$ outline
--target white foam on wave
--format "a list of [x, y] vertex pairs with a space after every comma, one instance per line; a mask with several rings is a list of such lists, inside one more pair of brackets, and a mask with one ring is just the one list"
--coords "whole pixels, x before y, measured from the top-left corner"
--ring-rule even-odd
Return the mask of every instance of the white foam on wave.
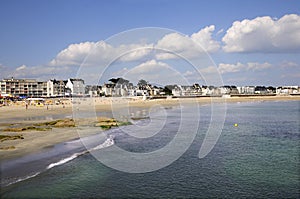
[[92, 151], [101, 149], [112, 146], [113, 144], [114, 146], [115, 141], [114, 143], [114, 138], [111, 134], [107, 140], [105, 140], [105, 142], [95, 147], [88, 151]]
[[66, 163], [86, 153], [90, 151], [92, 151], [102, 149], [113, 145], [114, 143], [114, 138], [111, 134], [108, 139], [103, 143], [87, 151], [82, 152], [80, 153], [76, 153], [66, 158], [60, 160], [60, 161], [53, 163], [49, 164], [46, 169], [50, 169], [56, 166], [58, 166]]
[[22, 181], [35, 177], [41, 173], [42, 172], [38, 172], [32, 175], [27, 176], [22, 178], [17, 179], [17, 180], [6, 185], [7, 186], [17, 183], [21, 181]]
[[[49, 164], [46, 169], [47, 170], [52, 168], [66, 163], [74, 159], [91, 151], [102, 149], [113, 145], [114, 143], [114, 138], [111, 134], [108, 139], [107, 139], [101, 144], [89, 150], [78, 153], [76, 153], [66, 158], [60, 160], [60, 161], [53, 163]], [[42, 172], [36, 172], [38, 173], [21, 178], [18, 179], [13, 182], [10, 183], [5, 186], [7, 186], [29, 179], [35, 177], [41, 173]]]
[[58, 166], [66, 163], [74, 159], [79, 156], [84, 154], [88, 152], [86, 151], [85, 151], [81, 153], [76, 153], [69, 157], [63, 159], [55, 163], [52, 163], [48, 165], [46, 169], [50, 169], [56, 166]]

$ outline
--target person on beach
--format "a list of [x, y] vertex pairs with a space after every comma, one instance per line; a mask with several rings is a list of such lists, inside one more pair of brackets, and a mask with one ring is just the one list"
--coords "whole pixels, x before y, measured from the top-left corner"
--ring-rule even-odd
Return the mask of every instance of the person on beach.
[[26, 110], [28, 109], [28, 103], [25, 104]]

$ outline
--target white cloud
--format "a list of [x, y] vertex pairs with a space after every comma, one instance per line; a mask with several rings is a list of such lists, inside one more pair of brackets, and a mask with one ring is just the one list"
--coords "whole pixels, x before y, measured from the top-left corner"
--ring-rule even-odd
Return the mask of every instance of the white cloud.
[[151, 72], [151, 73], [156, 72], [160, 70], [166, 69], [170, 69], [170, 66], [167, 64], [163, 62], [161, 62], [154, 60], [150, 60], [148, 61], [143, 63], [135, 67], [128, 72], [135, 75], [138, 74], [145, 74]]
[[86, 56], [94, 49], [98, 46], [100, 49], [101, 47], [105, 50], [104, 51], [110, 48], [104, 43], [106, 42], [99, 41], [101, 42], [94, 43], [96, 42], [87, 42], [76, 44], [72, 44], [70, 45], [65, 49], [58, 53], [58, 54], [50, 63], [50, 65], [55, 66], [57, 66], [62, 65], [60, 66], [67, 65], [80, 65], [83, 61]]
[[153, 48], [153, 45], [151, 44], [133, 44], [131, 45], [123, 45], [118, 48], [115, 50], [118, 55], [119, 53], [120, 59], [120, 61], [124, 62], [128, 62], [137, 60], [141, 59], [145, 57], [152, 52]]
[[114, 77], [122, 77], [127, 74], [129, 70], [127, 69], [129, 68], [125, 67], [120, 70], [113, 72], [112, 75]]
[[166, 50], [166, 52], [159, 52], [156, 56], [157, 59], [172, 59], [177, 57], [178, 56], [175, 54], [180, 54], [186, 57], [189, 56], [195, 56], [194, 53], [195, 53], [193, 49], [197, 47], [188, 36], [184, 36], [178, 33], [173, 33], [166, 35], [161, 39], [159, 40], [155, 46], [155, 48]]
[[220, 48], [220, 44], [212, 38], [212, 35], [215, 30], [215, 26], [211, 25], [204, 28], [190, 36], [185, 36], [178, 33], [171, 33], [157, 39], [156, 43], [145, 43], [145, 41], [139, 43], [123, 44], [113, 46], [104, 41], [92, 42], [84, 42], [76, 44], [71, 44], [66, 48], [57, 54], [55, 58], [49, 62], [49, 66], [79, 66], [85, 61], [85, 65], [100, 65], [103, 63], [109, 63], [113, 61], [124, 62], [129, 62], [139, 60], [144, 58], [149, 59], [148, 55], [152, 55], [159, 59], [172, 59], [176, 57], [172, 52], [180, 54], [187, 58], [200, 56], [198, 55], [204, 51], [215, 52]]
[[252, 71], [262, 70], [272, 67], [272, 66], [271, 64], [267, 62], [264, 63], [250, 62], [248, 63], [247, 64], [247, 70], [254, 70]]
[[185, 78], [190, 82], [190, 84], [197, 82], [200, 82], [202, 79], [201, 75], [198, 71], [192, 70], [194, 71], [188, 70], [186, 71], [182, 74], [184, 77]]
[[287, 68], [300, 67], [300, 65], [294, 62], [288, 61], [283, 61], [280, 65], [280, 67], [285, 68]]
[[198, 32], [191, 35], [191, 39], [199, 44], [205, 51], [209, 52], [213, 52], [217, 51], [220, 47], [220, 43], [212, 38], [212, 34], [215, 30], [215, 26], [213, 24], [202, 29]]
[[21, 65], [20, 67], [16, 68], [16, 72], [17, 71], [23, 70], [27, 68], [26, 65]]
[[51, 66], [78, 66], [84, 62], [86, 57], [88, 64], [100, 64], [109, 61], [109, 62], [114, 61], [117, 59], [124, 62], [133, 61], [142, 58], [151, 52], [153, 44], [138, 44], [120, 45], [116, 47], [106, 43], [105, 41], [101, 41], [97, 42], [86, 42], [77, 44], [73, 44], [69, 45], [66, 49], [62, 50], [50, 63]]
[[166, 63], [152, 59], [142, 63], [129, 69], [125, 68], [121, 69], [121, 70], [114, 73], [114, 75], [118, 76], [122, 76], [124, 78], [129, 80], [134, 83], [137, 83], [139, 79], [144, 79], [149, 82], [152, 83], [162, 84], [162, 85], [179, 82], [180, 83], [185, 82], [185, 77]]
[[158, 53], [156, 57], [158, 59], [169, 59], [176, 58], [176, 53], [186, 58], [190, 58], [199, 56], [199, 53], [208, 52], [213, 52], [217, 51], [220, 47], [220, 43], [212, 38], [212, 34], [215, 30], [215, 26], [211, 25], [202, 29], [196, 33], [195, 33], [190, 36], [186, 35], [182, 35], [178, 33], [172, 33], [164, 36], [163, 38], [159, 40], [155, 46], [155, 48], [167, 50], [171, 52], [166, 52]]
[[[197, 32], [190, 35], [184, 35], [177, 33], [173, 33], [165, 35], [150, 43], [146, 43], [147, 39], [136, 43], [129, 43], [117, 45], [112, 45], [105, 41], [91, 42], [84, 42], [75, 44], [71, 44], [57, 54], [54, 59], [47, 64], [40, 66], [30, 66], [22, 65], [18, 67], [5, 67], [0, 64], [1, 76], [13, 76], [21, 78], [40, 78], [44, 77], [47, 79], [59, 76], [66, 78], [76, 75], [78, 67], [86, 60], [86, 64], [96, 66], [90, 67], [87, 71], [91, 78], [99, 78], [100, 73], [93, 68], [105, 66], [103, 63], [117, 62], [115, 68], [108, 72], [107, 75], [124, 76], [130, 76], [128, 79], [138, 80], [142, 78], [151, 81], [160, 83], [163, 79], [174, 81], [185, 78], [190, 79], [197, 80], [204, 76], [203, 79], [219, 73], [237, 73], [243, 71], [254, 71], [267, 69], [273, 67], [269, 62], [261, 63], [256, 62], [240, 63], [220, 63], [217, 67], [209, 66], [209, 64], [198, 65], [205, 68], [200, 69], [200, 75], [183, 66], [182, 70], [187, 72], [179, 73], [167, 64], [169, 59], [179, 58], [176, 54], [181, 55], [188, 59], [198, 57], [204, 54], [204, 50], [208, 52], [216, 52], [221, 48], [220, 43], [214, 39], [214, 35], [222, 34], [223, 28], [216, 33], [215, 26], [211, 25], [203, 28]], [[300, 16], [295, 14], [290, 14], [278, 19], [269, 17], [258, 17], [252, 20], [247, 19], [234, 22], [232, 26], [227, 30], [225, 35], [222, 40], [224, 42], [223, 51], [228, 52], [298, 52], [300, 49]], [[287, 61], [275, 65], [282, 68], [293, 67], [300, 67], [298, 63]], [[137, 61], [144, 62], [141, 64], [137, 65]], [[121, 67], [125, 67], [117, 72]]]
[[242, 83], [243, 84], [245, 82], [250, 82], [254, 80], [255, 80], [255, 78], [247, 77], [249, 76], [245, 77], [240, 77], [240, 76], [238, 77], [229, 78], [226, 80], [226, 84], [233, 85], [238, 85]]
[[0, 79], [11, 78], [9, 77], [20, 78], [32, 78], [40, 80], [46, 80], [54, 78], [59, 79], [66, 79], [72, 77], [76, 77], [76, 72], [77, 74], [78, 67], [64, 66], [54, 66], [46, 65], [28, 66], [24, 65], [24, 64], [18, 67], [10, 67], [0, 64]]
[[245, 65], [239, 62], [236, 64], [230, 64], [220, 63], [218, 67], [218, 71], [219, 69], [220, 73], [224, 74], [222, 73], [231, 73], [238, 72], [244, 69], [245, 67]]
[[199, 69], [198, 71], [192, 71], [188, 70], [184, 73], [183, 74], [190, 83], [190, 84], [194, 83], [198, 83], [206, 85], [213, 85], [217, 86], [219, 85], [223, 85], [223, 81], [220, 73], [217, 67], [212, 65], [207, 67]]
[[29, 78], [46, 79], [55, 78], [57, 79], [62, 78], [66, 78], [73, 77], [77, 74], [76, 73], [77, 68], [66, 66], [62, 67], [52, 66], [32, 66], [28, 67], [24, 65], [21, 66], [10, 72], [11, 76], [18, 78]]
[[252, 20], [246, 19], [242, 21], [235, 21], [231, 27], [227, 31], [225, 35], [222, 39], [224, 43], [223, 50], [226, 52], [292, 52], [300, 52], [300, 16], [295, 14], [289, 14], [291, 15], [286, 15], [279, 19], [272, 19], [270, 16], [258, 17]]
[[216, 79], [216, 75], [218, 74], [217, 68], [214, 66], [208, 66], [210, 67], [203, 68], [198, 71], [195, 70], [193, 71], [188, 70], [184, 73], [183, 74], [184, 77], [189, 80], [190, 83], [205, 83], [203, 82], [208, 81], [210, 82], [212, 78]]
[[196, 73], [189, 70], [188, 70], [184, 73], [183, 74], [183, 75], [189, 77], [187, 76], [192, 76]]
[[266, 62], [262, 63], [254, 62], [249, 62], [245, 64], [238, 62], [235, 64], [229, 64], [221, 63], [218, 65], [218, 69], [222, 74], [227, 73], [233, 73], [243, 71], [257, 71], [266, 69], [272, 67], [272, 66], [270, 63]]

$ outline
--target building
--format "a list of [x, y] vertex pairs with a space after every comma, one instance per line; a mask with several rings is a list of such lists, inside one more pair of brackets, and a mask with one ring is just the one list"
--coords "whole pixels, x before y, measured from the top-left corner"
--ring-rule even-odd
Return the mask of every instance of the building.
[[68, 79], [66, 85], [66, 89], [69, 89], [69, 92], [66, 92], [66, 96], [68, 93], [68, 95], [77, 96], [83, 96], [85, 93], [85, 89], [84, 80], [80, 79]]
[[48, 80], [47, 83], [47, 97], [62, 97], [66, 96], [66, 94], [68, 90], [67, 88], [66, 90], [66, 85], [67, 81], [65, 80], [59, 80], [53, 79], [55, 80]]
[[96, 85], [86, 85], [85, 88], [85, 94], [89, 95], [91, 97], [95, 97], [104, 95], [102, 91], [102, 86]]
[[254, 94], [255, 90], [255, 87], [253, 86], [243, 86], [241, 87], [237, 87], [238, 93], [241, 94], [251, 94], [249, 95]]
[[103, 92], [105, 96], [113, 96], [114, 94], [114, 88], [115, 84], [111, 84], [107, 83], [109, 84], [104, 84], [102, 87], [102, 92]]
[[56, 80], [42, 81], [38, 81], [34, 79], [18, 79], [12, 78], [10, 79], [3, 79], [0, 83], [0, 90], [2, 95], [10, 95], [14, 97], [27, 97], [25, 98], [32, 97], [63, 97], [73, 95], [80, 95], [80, 96], [85, 94], [85, 88], [84, 81], [81, 79]]
[[0, 81], [0, 94], [3, 94], [1, 95], [6, 94], [6, 82], [2, 81]]
[[146, 86], [147, 94], [148, 92], [149, 96], [153, 96], [152, 97], [161, 95], [162, 89], [156, 86], [153, 86], [149, 84], [147, 84]]
[[47, 82], [38, 81], [37, 84], [37, 96], [46, 97], [47, 95]]
[[231, 92], [231, 87], [226, 85], [224, 86], [219, 87], [220, 91], [221, 94], [224, 95], [229, 95]]
[[300, 87], [298, 86], [280, 86], [282, 87], [277, 87], [276, 90], [276, 94], [279, 95], [284, 95], [295, 94], [299, 94], [300, 92]]
[[172, 95], [175, 96], [200, 96], [202, 93], [202, 88], [197, 84], [192, 85], [194, 86], [178, 85], [174, 85], [172, 88]]
[[45, 82], [36, 81], [35, 79], [16, 79], [12, 77], [13, 78], [7, 79], [3, 79], [0, 83], [1, 89], [1, 93], [4, 94], [9, 94], [15, 97], [43, 97], [47, 96], [47, 83]]
[[118, 84], [115, 84], [113, 88], [114, 88], [113, 95], [114, 96], [118, 97], [123, 96], [128, 96], [128, 89], [126, 84], [122, 84], [116, 83]]
[[267, 88], [264, 86], [256, 86], [255, 89], [254, 93], [257, 94], [267, 94]]

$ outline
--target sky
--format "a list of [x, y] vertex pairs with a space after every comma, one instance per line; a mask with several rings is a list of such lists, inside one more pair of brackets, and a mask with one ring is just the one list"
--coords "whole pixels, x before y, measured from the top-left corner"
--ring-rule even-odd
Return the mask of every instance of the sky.
[[219, 84], [243, 86], [248, 85], [264, 85], [269, 86], [292, 85], [300, 85], [300, 0], [228, 0], [224, 1], [216, 0], [95, 0], [0, 0], [0, 79], [13, 77], [18, 78], [31, 78], [45, 81], [51, 79], [84, 78], [87, 84], [91, 84], [107, 82], [110, 77], [124, 77], [135, 83], [142, 78], [152, 83], [162, 84], [171, 84], [175, 83], [186, 84], [198, 83], [203, 84]]

